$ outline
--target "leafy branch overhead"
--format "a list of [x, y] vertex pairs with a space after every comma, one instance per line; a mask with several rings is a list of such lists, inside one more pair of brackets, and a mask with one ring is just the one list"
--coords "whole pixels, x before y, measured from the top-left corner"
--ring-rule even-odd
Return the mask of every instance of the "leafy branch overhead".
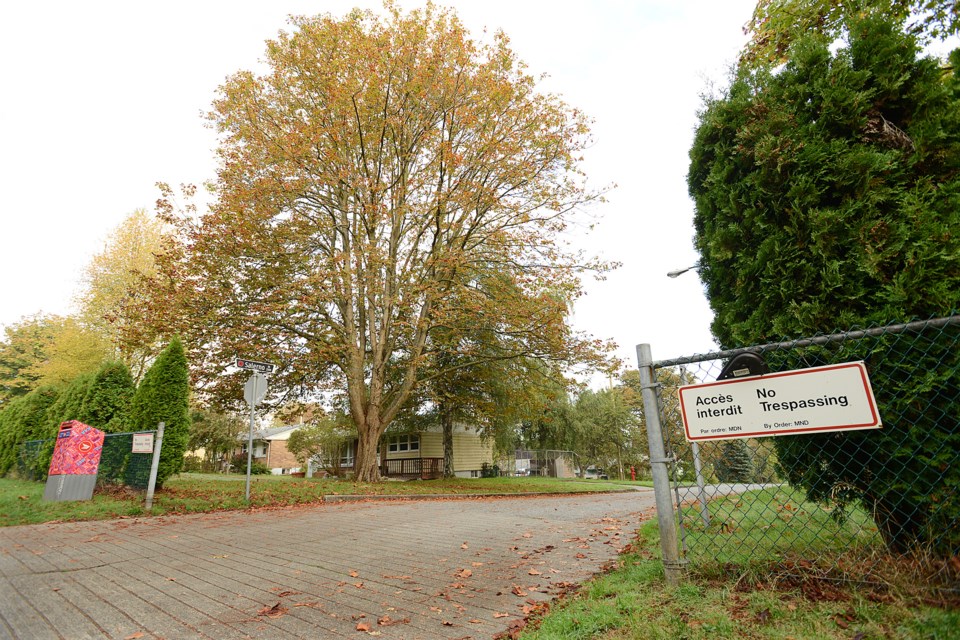
[[829, 41], [840, 37], [848, 23], [871, 14], [889, 19], [908, 22], [909, 28], [914, 35], [943, 39], [960, 31], [960, 6], [953, 0], [863, 0], [856, 2], [842, 2], [838, 0], [758, 0], [751, 19], [744, 25], [744, 32], [750, 39], [741, 55], [741, 63], [749, 67], [758, 67], [771, 64], [776, 65], [787, 60], [789, 47], [797, 40], [816, 34]]

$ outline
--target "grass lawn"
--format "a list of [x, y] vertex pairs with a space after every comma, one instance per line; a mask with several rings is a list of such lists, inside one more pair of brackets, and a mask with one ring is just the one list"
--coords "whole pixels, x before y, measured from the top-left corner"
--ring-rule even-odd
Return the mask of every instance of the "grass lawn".
[[[698, 562], [681, 587], [665, 586], [656, 521], [644, 524], [632, 549], [621, 556], [618, 567], [584, 585], [578, 593], [553, 606], [543, 617], [534, 619], [518, 637], [523, 640], [636, 640], [657, 639], [710, 640], [747, 638], [784, 640], [829, 639], [875, 640], [880, 638], [945, 640], [960, 638], [960, 598], [954, 593], [951, 600], [905, 579], [898, 583], [896, 569], [889, 571], [883, 584], [843, 583], [822, 580], [814, 575], [785, 577], [777, 568], [784, 552], [781, 539], [771, 539], [748, 558], [743, 550], [739, 557], [726, 547], [719, 562]], [[752, 492], [732, 499], [720, 508], [737, 508], [745, 519], [763, 520], [770, 492]], [[848, 552], [849, 539], [842, 539], [829, 550], [836, 559]], [[813, 505], [798, 505], [813, 515]], [[765, 556], [767, 571], [757, 570]]]
[[[251, 483], [251, 500], [248, 506], [245, 500], [245, 476], [237, 474], [214, 475], [185, 473], [168, 479], [164, 487], [155, 493], [152, 515], [243, 509], [249, 507], [275, 507], [319, 502], [327, 495], [468, 495], [517, 494], [537, 492], [566, 493], [620, 490], [625, 488], [606, 482], [534, 477], [463, 479], [396, 482], [391, 481], [373, 484], [267, 475], [253, 476]], [[0, 526], [66, 521], [118, 518], [143, 515], [144, 493], [120, 488], [97, 491], [91, 501], [63, 502], [45, 502], [42, 498], [45, 484], [8, 478], [0, 478]]]

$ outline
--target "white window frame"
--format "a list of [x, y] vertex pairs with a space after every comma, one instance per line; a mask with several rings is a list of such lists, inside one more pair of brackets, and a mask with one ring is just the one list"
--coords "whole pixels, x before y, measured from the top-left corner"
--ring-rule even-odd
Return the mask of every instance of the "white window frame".
[[388, 441], [388, 452], [393, 453], [401, 453], [420, 450], [420, 438], [419, 434], [400, 434], [402, 435], [392, 436]]
[[341, 452], [340, 463], [340, 467], [353, 467], [355, 464], [355, 451], [353, 441], [345, 444]]

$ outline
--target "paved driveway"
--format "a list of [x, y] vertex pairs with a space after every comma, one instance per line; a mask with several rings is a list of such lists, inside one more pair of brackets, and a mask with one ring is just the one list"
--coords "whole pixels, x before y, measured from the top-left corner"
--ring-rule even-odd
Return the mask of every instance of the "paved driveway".
[[470, 639], [493, 638], [538, 602], [549, 599], [569, 585], [583, 581], [614, 559], [653, 505], [653, 492], [525, 498], [349, 503], [274, 510], [0, 528], [0, 638], [113, 638], [134, 640], [140, 638], [319, 638]]

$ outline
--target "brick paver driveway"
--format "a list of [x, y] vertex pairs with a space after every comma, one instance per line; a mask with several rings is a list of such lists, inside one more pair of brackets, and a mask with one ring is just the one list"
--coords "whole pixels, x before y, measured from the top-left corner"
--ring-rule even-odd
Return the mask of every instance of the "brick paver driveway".
[[273, 510], [0, 528], [0, 638], [126, 638], [314, 638], [473, 639], [490, 638], [505, 630], [529, 608], [597, 572], [629, 542], [642, 517], [653, 509], [653, 492], [521, 498], [348, 503]]

